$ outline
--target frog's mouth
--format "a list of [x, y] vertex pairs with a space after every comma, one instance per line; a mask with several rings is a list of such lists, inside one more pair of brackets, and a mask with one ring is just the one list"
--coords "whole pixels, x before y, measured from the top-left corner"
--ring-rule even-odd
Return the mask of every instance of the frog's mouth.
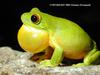
[[19, 29], [18, 34], [18, 42], [22, 49], [24, 49], [26, 51], [33, 53], [33, 54], [36, 53], [42, 52], [47, 46], [48, 48], [49, 42], [49, 36], [47, 32], [43, 30], [37, 29], [30, 26], [25, 25], [21, 25], [23, 26]]

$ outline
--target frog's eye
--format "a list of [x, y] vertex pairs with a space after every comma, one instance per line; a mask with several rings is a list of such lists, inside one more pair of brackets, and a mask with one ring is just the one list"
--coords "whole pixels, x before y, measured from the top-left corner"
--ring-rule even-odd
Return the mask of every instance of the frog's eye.
[[31, 17], [31, 21], [36, 24], [39, 24], [40, 22], [40, 16], [37, 14], [33, 14]]

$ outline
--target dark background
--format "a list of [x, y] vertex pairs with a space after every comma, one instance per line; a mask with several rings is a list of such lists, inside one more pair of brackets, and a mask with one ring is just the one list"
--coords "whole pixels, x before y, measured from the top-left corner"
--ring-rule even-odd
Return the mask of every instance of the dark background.
[[[16, 0], [14, 1], [8, 1], [0, 2], [0, 11], [1, 9], [0, 14], [0, 44], [1, 48], [3, 46], [9, 46], [13, 48], [14, 49], [23, 51], [18, 44], [17, 39], [17, 34], [18, 30], [22, 24], [21, 20], [20, 19], [21, 14], [25, 12], [30, 11], [33, 7], [37, 7], [42, 11], [46, 13], [47, 13], [57, 16], [61, 17], [66, 18], [75, 22], [81, 26], [91, 37], [91, 38], [95, 40], [99, 49], [100, 49], [100, 39], [99, 41], [100, 36], [98, 35], [100, 35], [99, 31], [100, 33], [100, 29], [99, 27], [100, 23], [100, 19], [99, 19], [100, 17], [99, 6], [98, 2], [91, 0], [93, 1], [89, 0], [82, 0], [80, 3], [79, 0], [25, 0], [27, 1], [23, 0]], [[82, 3], [83, 4], [91, 4], [91, 6], [90, 7], [78, 6], [79, 7], [72, 6], [74, 7], [70, 6], [71, 7], [66, 6], [58, 7], [56, 6], [52, 7], [54, 6], [50, 6], [48, 5], [53, 3], [61, 4], [65, 3], [63, 4], [69, 4], [69, 3], [73, 4], [77, 3], [76, 4]]]

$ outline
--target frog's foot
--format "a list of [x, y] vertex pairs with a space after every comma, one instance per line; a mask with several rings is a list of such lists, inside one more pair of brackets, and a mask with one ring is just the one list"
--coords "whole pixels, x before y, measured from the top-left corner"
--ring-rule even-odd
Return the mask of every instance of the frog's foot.
[[54, 65], [51, 65], [53, 64], [49, 61], [51, 60], [43, 60], [45, 61], [41, 61], [39, 65], [37, 66], [41, 68], [44, 67], [54, 67]]
[[78, 67], [89, 66], [87, 64], [83, 63], [77, 63], [79, 64], [75, 64], [71, 65], [74, 67]]
[[100, 51], [96, 48], [95, 41], [94, 43], [94, 47], [84, 58], [83, 63], [79, 63], [72, 66], [79, 67], [84, 66], [88, 66], [94, 63], [100, 56]]
[[80, 63], [72, 65], [72, 66], [79, 67], [92, 65], [94, 61], [95, 62], [100, 56], [100, 51], [98, 51], [95, 49], [90, 52], [89, 53], [85, 58], [84, 57], [83, 63]]

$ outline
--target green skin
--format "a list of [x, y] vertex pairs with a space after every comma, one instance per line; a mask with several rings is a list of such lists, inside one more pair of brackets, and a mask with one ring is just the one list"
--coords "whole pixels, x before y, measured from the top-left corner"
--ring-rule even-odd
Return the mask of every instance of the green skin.
[[[42, 12], [37, 8], [33, 8], [30, 12], [25, 12], [27, 13], [22, 14], [21, 18], [24, 25], [26, 25], [39, 29], [44, 30], [49, 33], [49, 37], [50, 43], [53, 45], [49, 45], [54, 48], [54, 51], [52, 56], [50, 60], [45, 60], [41, 61], [39, 66], [42, 67], [48, 66], [53, 67], [59, 65], [59, 62], [60, 64], [64, 56], [64, 52], [71, 54], [72, 52], [72, 54], [75, 53], [73, 54], [80, 52], [86, 52], [86, 55], [84, 57], [83, 63], [74, 64], [72, 65], [76, 67], [83, 66], [87, 66], [92, 64], [100, 55], [100, 51], [98, 51], [97, 47], [96, 49], [96, 44], [89, 36], [80, 26], [75, 23], [71, 21], [66, 19], [53, 16]], [[33, 13], [38, 15], [40, 18], [41, 16], [41, 18], [37, 24], [32, 22], [31, 19], [30, 19], [33, 14]], [[58, 42], [57, 38], [59, 37], [60, 38], [60, 42]], [[66, 56], [67, 58], [67, 53]], [[92, 46], [91, 44], [92, 42]], [[70, 54], [69, 56], [71, 56]]]

